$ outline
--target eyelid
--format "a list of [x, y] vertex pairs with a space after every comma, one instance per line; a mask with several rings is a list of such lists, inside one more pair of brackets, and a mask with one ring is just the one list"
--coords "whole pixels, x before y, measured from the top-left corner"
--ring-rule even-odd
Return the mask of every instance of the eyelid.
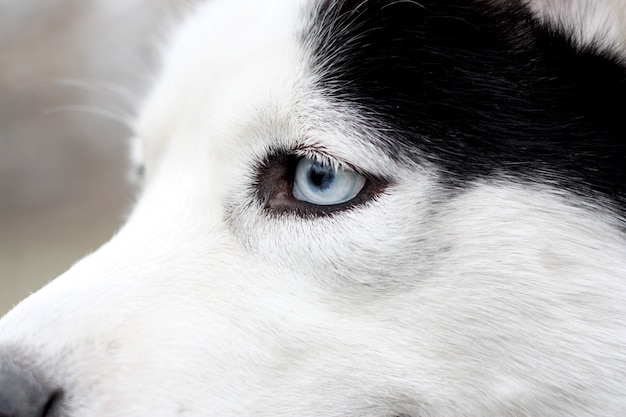
[[301, 147], [293, 149], [292, 154], [297, 158], [309, 158], [316, 162], [329, 167], [340, 170], [349, 170], [363, 176], [367, 179], [374, 179], [378, 178], [376, 175], [370, 174], [345, 160], [336, 157], [327, 152], [323, 147]]

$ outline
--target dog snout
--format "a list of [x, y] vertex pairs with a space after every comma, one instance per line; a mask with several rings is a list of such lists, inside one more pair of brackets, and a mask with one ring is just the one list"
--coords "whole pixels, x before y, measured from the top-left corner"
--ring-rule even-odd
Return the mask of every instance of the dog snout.
[[19, 365], [11, 361], [4, 361], [0, 358], [0, 417], [51, 417], [61, 395], [61, 391], [53, 388], [42, 381], [39, 375], [35, 372]]

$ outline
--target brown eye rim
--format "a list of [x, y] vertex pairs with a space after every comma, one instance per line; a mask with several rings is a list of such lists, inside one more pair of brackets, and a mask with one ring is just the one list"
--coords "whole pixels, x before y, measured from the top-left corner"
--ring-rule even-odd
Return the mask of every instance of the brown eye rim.
[[[269, 153], [256, 169], [255, 190], [256, 198], [264, 212], [270, 215], [295, 215], [301, 217], [328, 217], [363, 206], [369, 202], [377, 199], [389, 185], [389, 181], [364, 172], [347, 164], [342, 164], [365, 178], [364, 185], [354, 197], [342, 203], [329, 205], [320, 205], [297, 199], [294, 195], [293, 191], [296, 168], [301, 160], [310, 156], [299, 150], [280, 150]], [[317, 154], [318, 159], [332, 161], [331, 157], [325, 154]]]

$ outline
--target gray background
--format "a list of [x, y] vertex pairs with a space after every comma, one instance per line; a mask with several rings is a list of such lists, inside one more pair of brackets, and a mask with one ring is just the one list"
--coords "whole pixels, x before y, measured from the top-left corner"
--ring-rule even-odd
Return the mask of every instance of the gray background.
[[21, 299], [68, 268], [74, 262], [106, 241], [121, 224], [133, 200], [131, 187], [127, 180], [127, 140], [131, 133], [123, 120], [131, 120], [157, 66], [156, 46], [184, 10], [192, 7], [186, 0], [0, 0], [0, 316]]

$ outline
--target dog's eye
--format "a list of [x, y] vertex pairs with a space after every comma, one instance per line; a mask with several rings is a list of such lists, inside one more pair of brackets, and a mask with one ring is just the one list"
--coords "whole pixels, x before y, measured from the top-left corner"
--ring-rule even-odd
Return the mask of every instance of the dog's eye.
[[312, 216], [327, 216], [360, 206], [376, 198], [390, 184], [388, 180], [352, 169], [345, 163], [341, 163], [326, 155], [312, 152], [308, 155], [298, 155], [299, 152], [281, 151], [270, 154], [258, 167], [255, 184], [256, 196], [265, 212], [275, 214], [290, 213], [305, 217]]
[[302, 157], [297, 162], [294, 175], [293, 186], [293, 195], [297, 200], [306, 202], [312, 204], [323, 206], [335, 205], [347, 202], [351, 200], [358, 195], [365, 185], [366, 181], [364, 176], [350, 169], [333, 166], [329, 164], [316, 161], [310, 158]]

